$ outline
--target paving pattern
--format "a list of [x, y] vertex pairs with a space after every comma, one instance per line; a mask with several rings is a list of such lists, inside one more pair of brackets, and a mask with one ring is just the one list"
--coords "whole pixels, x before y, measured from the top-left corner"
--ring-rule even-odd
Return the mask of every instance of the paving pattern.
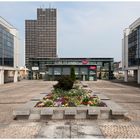
[[100, 124], [102, 125], [99, 125], [100, 128], [102, 132], [106, 139], [107, 138], [140, 138], [140, 125], [138, 121], [138, 125], [135, 121], [135, 123], [131, 122], [120, 122], [114, 121], [116, 122], [105, 122]]
[[101, 92], [112, 100], [116, 102], [129, 111], [128, 115], [129, 119], [125, 120], [102, 120], [97, 121], [93, 120], [62, 120], [43, 122], [19, 121], [13, 120], [12, 111], [17, 107], [27, 102], [32, 98], [42, 93], [46, 93], [50, 92], [52, 87], [55, 82], [51, 82], [43, 81], [37, 80], [39, 81], [23, 81], [16, 83], [11, 83], [3, 85], [0, 85], [0, 138], [140, 138], [140, 88], [136, 87], [133, 87], [121, 84], [110, 82], [112, 81], [102, 81], [102, 80], [86, 82], [89, 86], [91, 88], [96, 92]]
[[4, 125], [1, 124], [0, 127], [0, 138], [13, 138], [11, 139], [18, 138], [34, 138], [38, 133], [41, 128], [41, 127], [40, 123], [32, 122], [17, 122], [7, 125], [6, 124]]

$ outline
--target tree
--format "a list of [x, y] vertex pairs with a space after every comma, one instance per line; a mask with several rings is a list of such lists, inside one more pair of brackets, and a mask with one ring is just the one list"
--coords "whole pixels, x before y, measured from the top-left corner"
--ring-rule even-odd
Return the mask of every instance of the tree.
[[77, 80], [76, 79], [75, 70], [73, 65], [71, 68], [71, 71], [70, 76], [73, 81]]

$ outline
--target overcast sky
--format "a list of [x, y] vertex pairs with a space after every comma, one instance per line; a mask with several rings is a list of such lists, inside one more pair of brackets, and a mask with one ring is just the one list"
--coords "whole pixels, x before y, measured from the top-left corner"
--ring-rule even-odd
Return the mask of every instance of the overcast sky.
[[37, 8], [48, 8], [49, 6], [57, 8], [57, 32], [58, 30], [57, 36], [57, 40], [58, 56], [61, 57], [113, 57], [115, 61], [121, 61], [121, 44], [122, 44], [121, 40], [123, 36], [123, 30], [129, 26], [133, 22], [140, 17], [140, 2], [57, 2], [53, 3], [47, 2], [0, 2], [0, 15], [8, 21], [18, 29], [20, 34], [20, 65], [24, 65], [24, 52], [25, 26], [25, 19], [36, 19], [37, 13]]

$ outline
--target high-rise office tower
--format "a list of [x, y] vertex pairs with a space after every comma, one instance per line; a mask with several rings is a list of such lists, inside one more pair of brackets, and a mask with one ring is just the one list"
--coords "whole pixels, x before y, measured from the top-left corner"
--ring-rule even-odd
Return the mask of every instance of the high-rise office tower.
[[37, 9], [37, 20], [26, 20], [25, 23], [25, 44], [26, 48], [25, 52], [26, 58], [26, 64], [27, 68], [32, 69], [32, 67], [38, 67], [39, 72], [41, 71], [45, 71], [45, 60], [50, 58], [54, 58], [57, 57], [57, 44], [56, 40], [57, 40], [56, 32], [57, 26], [57, 22], [56, 9], [52, 8], [44, 9], [41, 8]]

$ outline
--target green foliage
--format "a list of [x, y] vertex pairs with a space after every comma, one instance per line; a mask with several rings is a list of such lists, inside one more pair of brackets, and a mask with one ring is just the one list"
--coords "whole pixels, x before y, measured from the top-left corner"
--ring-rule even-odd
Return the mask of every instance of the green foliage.
[[54, 88], [56, 89], [52, 90], [52, 94], [55, 96], [62, 97], [66, 95], [67, 95], [67, 91], [59, 88]]
[[44, 105], [47, 107], [53, 106], [53, 102], [54, 101], [50, 100], [46, 99], [48, 100], [44, 100]]
[[84, 96], [86, 93], [86, 91], [82, 89], [72, 89], [68, 91], [60, 89], [56, 88], [58, 89], [54, 89], [53, 92], [52, 90], [53, 96], [62, 97], [66, 96], [70, 97], [79, 96]]
[[76, 79], [75, 70], [73, 65], [71, 68], [70, 76], [73, 81], [77, 80]]
[[69, 102], [75, 104], [75, 106], [77, 106], [81, 104], [81, 98], [76, 97], [78, 96], [72, 96], [74, 97], [69, 97]]
[[67, 90], [65, 91], [72, 89], [74, 81], [68, 76], [63, 76], [59, 78], [58, 77], [58, 82], [55, 86], [54, 84], [54, 89], [58, 89]]
[[[97, 95], [91, 95], [92, 90], [88, 90], [81, 88], [79, 82], [75, 83], [74, 82], [71, 78], [67, 76], [63, 76], [58, 79], [58, 83], [55, 85], [54, 84], [54, 88], [51, 93], [47, 94], [41, 101], [37, 103], [36, 107], [69, 107], [86, 106], [106, 106], [106, 104], [100, 101], [100, 100]], [[75, 87], [76, 88], [71, 88], [74, 87]], [[70, 84], [71, 82], [71, 86]], [[73, 85], [74, 83], [74, 86]]]
[[82, 101], [82, 102], [87, 103], [89, 101], [89, 97], [87, 96], [85, 96]]
[[55, 106], [56, 107], [74, 107], [82, 105], [89, 106], [106, 106], [106, 104], [100, 101], [101, 100], [97, 97], [99, 96], [93, 95], [91, 96], [88, 92], [83, 89], [73, 89], [66, 91], [68, 90], [57, 89], [59, 88], [52, 90], [52, 94], [49, 94], [44, 97], [42, 101], [41, 101], [35, 106], [40, 107], [51, 107]]

